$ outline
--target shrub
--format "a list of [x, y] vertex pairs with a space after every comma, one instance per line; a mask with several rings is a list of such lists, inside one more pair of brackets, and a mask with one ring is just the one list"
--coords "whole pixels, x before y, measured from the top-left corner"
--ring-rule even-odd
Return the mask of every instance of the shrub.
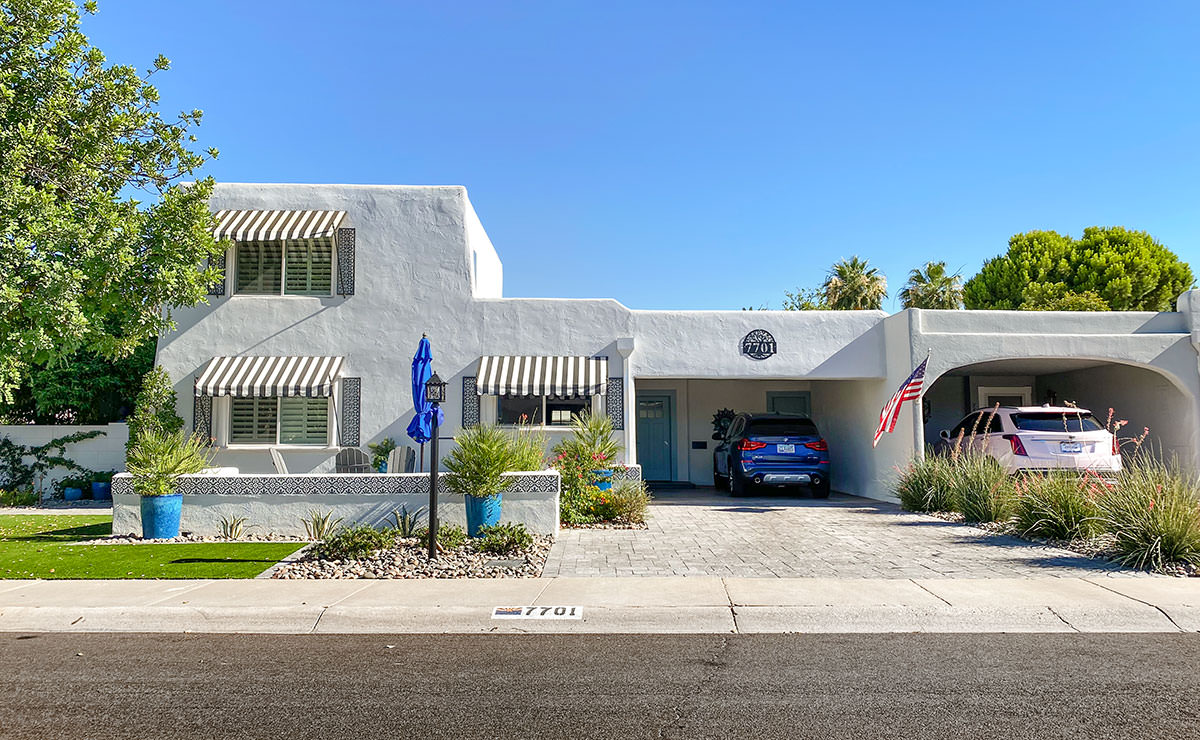
[[449, 474], [445, 478], [446, 487], [455, 494], [488, 497], [500, 494], [504, 486], [503, 473], [507, 472], [511, 454], [511, 440], [498, 426], [481, 424], [461, 432], [455, 439], [457, 446], [442, 462]]
[[1122, 475], [1118, 484], [1099, 498], [1103, 526], [1116, 537], [1116, 544], [1122, 554], [1118, 559], [1121, 563], [1141, 568], [1158, 568], [1169, 562], [1200, 563], [1200, 489], [1195, 478], [1142, 455], [1135, 459]]
[[1081, 477], [1074, 474], [1064, 473], [1036, 474], [1015, 480], [1015, 524], [1020, 534], [1072, 540], [1092, 537], [1100, 533], [1102, 529], [1097, 501], [1104, 489], [1104, 482], [1093, 476]]
[[544, 433], [527, 424], [521, 424], [510, 437], [510, 458], [507, 466], [509, 471], [539, 471], [545, 469], [547, 438]]
[[989, 456], [967, 452], [959, 455], [951, 461], [949, 478], [952, 484], [951, 495], [959, 511], [968, 522], [999, 522], [1008, 519], [1012, 513], [1014, 491], [1008, 476], [996, 461]]
[[903, 507], [908, 510], [918, 512], [941, 511], [956, 511], [956, 504], [954, 500], [953, 461], [944, 456], [927, 454], [923, 459], [914, 459], [900, 471], [894, 487]]
[[39, 500], [38, 494], [30, 488], [20, 489], [0, 490], [0, 506], [15, 507], [35, 506]]
[[647, 508], [651, 500], [651, 494], [643, 481], [622, 481], [617, 483], [608, 491], [599, 492], [599, 498], [602, 502], [605, 509], [603, 518], [629, 523], [643, 523], [646, 519]]
[[[442, 547], [448, 550], [455, 549], [465, 544], [468, 538], [464, 529], [457, 525], [440, 524], [438, 528], [437, 540]], [[424, 527], [417, 531], [415, 536], [421, 540], [427, 540], [428, 534], [428, 527]]]
[[329, 560], [355, 560], [365, 558], [378, 551], [393, 545], [395, 541], [394, 533], [390, 530], [379, 530], [367, 525], [359, 524], [342, 529], [319, 545], [316, 549], [319, 557]]
[[183, 420], [176, 412], [177, 395], [169, 375], [162, 367], [155, 367], [143, 376], [141, 389], [137, 396], [133, 413], [128, 420], [129, 436], [127, 447], [127, 455], [133, 448], [143, 433], [154, 431], [169, 435], [181, 431], [184, 424]]
[[134, 492], [144, 496], [168, 495], [173, 493], [177, 479], [182, 475], [199, 472], [208, 466], [211, 458], [211, 451], [206, 445], [207, 441], [178, 431], [172, 433], [153, 428], [140, 434], [136, 443], [127, 452], [127, 470], [133, 477]]
[[513, 524], [497, 524], [481, 528], [474, 546], [478, 551], [491, 554], [501, 555], [513, 553], [527, 549], [533, 543], [533, 538], [522, 523]]
[[572, 435], [554, 447], [553, 467], [559, 471], [561, 478], [560, 517], [564, 523], [577, 524], [595, 521], [598, 513], [603, 514], [603, 502], [598, 501], [600, 493], [596, 485], [598, 477], [594, 470], [610, 468], [622, 448], [612, 437], [613, 431], [611, 419], [602, 415], [581, 414], [573, 417]]

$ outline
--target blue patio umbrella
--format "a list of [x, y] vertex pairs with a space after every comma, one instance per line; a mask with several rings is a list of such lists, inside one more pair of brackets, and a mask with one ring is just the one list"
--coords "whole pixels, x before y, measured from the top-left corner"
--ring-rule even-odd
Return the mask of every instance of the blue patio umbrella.
[[425, 398], [425, 385], [432, 375], [432, 360], [431, 345], [426, 335], [423, 335], [412, 361], [412, 392], [415, 415], [407, 428], [407, 435], [422, 446], [431, 439], [435, 413], [438, 426], [444, 422], [444, 415], [441, 409], [433, 407]]

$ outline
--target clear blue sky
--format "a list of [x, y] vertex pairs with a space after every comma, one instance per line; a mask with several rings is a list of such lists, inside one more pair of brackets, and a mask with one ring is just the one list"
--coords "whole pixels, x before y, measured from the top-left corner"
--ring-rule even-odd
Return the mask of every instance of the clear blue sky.
[[1200, 2], [585, 3], [224, 1], [102, 0], [99, 15], [84, 18], [84, 30], [111, 59], [145, 68], [161, 52], [174, 66], [157, 78], [165, 110], [204, 109], [201, 144], [219, 147], [222, 156], [207, 169], [218, 181], [464, 184], [505, 265], [508, 296], [614, 297], [634, 308], [778, 308], [785, 290], [819, 283], [832, 260], [858, 254], [889, 276], [890, 309], [909, 269], [928, 260], [944, 260], [969, 277], [1016, 232], [1045, 228], [1078, 235], [1086, 225], [1120, 225], [1147, 230], [1200, 269], [1200, 43]]

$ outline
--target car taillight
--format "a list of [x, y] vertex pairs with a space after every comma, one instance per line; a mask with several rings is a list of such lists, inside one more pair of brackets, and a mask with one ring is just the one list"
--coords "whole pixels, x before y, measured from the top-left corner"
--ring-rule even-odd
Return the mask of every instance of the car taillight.
[[741, 451], [750, 451], [762, 449], [766, 447], [766, 443], [748, 439], [742, 439], [737, 445], [737, 449]]
[[1013, 454], [1019, 456], [1028, 456], [1028, 455], [1019, 436], [1014, 434], [1007, 434], [1002, 437], [1011, 443], [1010, 444]]
[[804, 445], [805, 447], [815, 451], [827, 451], [828, 447], [826, 442], [824, 439], [820, 439], [819, 441], [806, 443]]

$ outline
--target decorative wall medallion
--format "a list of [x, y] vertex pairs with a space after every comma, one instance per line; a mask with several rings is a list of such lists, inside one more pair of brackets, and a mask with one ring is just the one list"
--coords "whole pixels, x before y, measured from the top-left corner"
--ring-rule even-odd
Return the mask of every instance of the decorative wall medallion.
[[760, 360], [766, 359], [775, 354], [777, 350], [775, 338], [767, 331], [762, 329], [756, 329], [747, 334], [741, 341], [741, 350], [743, 354], [753, 359]]

